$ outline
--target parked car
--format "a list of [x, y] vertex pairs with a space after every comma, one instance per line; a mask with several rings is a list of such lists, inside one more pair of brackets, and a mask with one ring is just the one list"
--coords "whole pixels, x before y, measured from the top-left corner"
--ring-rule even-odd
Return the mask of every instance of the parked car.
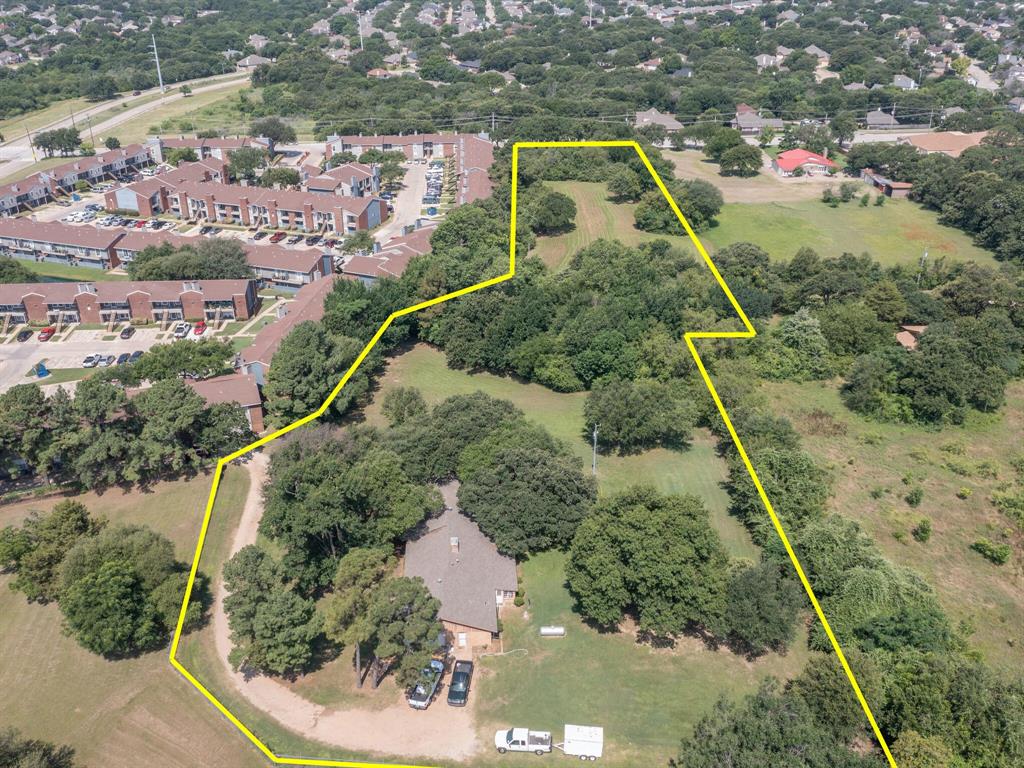
[[83, 368], [93, 368], [97, 366], [99, 362], [100, 355], [96, 355], [90, 354], [83, 360], [82, 365]]
[[122, 329], [119, 335], [120, 339], [126, 340], [131, 338], [135, 334], [136, 330], [133, 326], [127, 326]]
[[133, 227], [141, 229], [141, 228], [145, 227], [146, 222], [143, 220], [138, 220], [134, 222]]
[[204, 320], [198, 320], [193, 329], [194, 335], [199, 336], [203, 335], [207, 329], [207, 326]]
[[39, 341], [43, 342], [47, 341], [55, 335], [56, 329], [52, 327], [46, 327], [39, 332], [38, 339]]
[[445, 668], [441, 661], [433, 659], [428, 666], [422, 671], [420, 679], [407, 693], [407, 701], [412, 708], [424, 710], [428, 708], [439, 686]]
[[474, 666], [472, 661], [459, 661], [455, 662], [447, 693], [447, 703], [451, 706], [465, 706], [467, 703]]
[[105, 355], [101, 354], [97, 356], [97, 362], [98, 366], [103, 367], [107, 367], [113, 364], [116, 359], [114, 355]]
[[191, 329], [191, 325], [186, 322], [178, 322], [174, 329], [173, 336], [177, 339], [182, 339], [186, 337]]
[[130, 363], [134, 363], [143, 355], [143, 351], [136, 350], [131, 353], [129, 360]]
[[303, 240], [303, 235], [294, 235], [289, 237], [286, 244], [294, 245]]
[[318, 244], [322, 239], [322, 237], [318, 235], [311, 235], [305, 239], [305, 244], [308, 246], [313, 246]]
[[23, 329], [17, 334], [16, 339], [19, 342], [24, 342], [31, 338], [33, 334], [33, 331], [29, 329]]
[[208, 226], [204, 226], [200, 228], [199, 233], [201, 235], [207, 235], [212, 229], [212, 227]]
[[270, 238], [269, 242], [276, 244], [279, 243], [287, 237], [287, 233], [278, 231], [273, 234]]
[[335, 248], [339, 242], [335, 239], [331, 238], [324, 241], [323, 245], [328, 248]]
[[257, 231], [253, 236], [253, 240], [257, 241], [266, 238], [268, 235], [268, 233], [264, 231]]
[[125, 352], [119, 355], [116, 360], [116, 365], [120, 366], [126, 364], [130, 361], [131, 357], [130, 353]]

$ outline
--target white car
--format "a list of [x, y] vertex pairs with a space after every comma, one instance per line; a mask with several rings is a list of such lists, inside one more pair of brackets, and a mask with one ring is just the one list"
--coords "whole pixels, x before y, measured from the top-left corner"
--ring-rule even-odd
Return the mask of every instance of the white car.
[[182, 339], [187, 337], [192, 326], [186, 322], [179, 322], [174, 329], [173, 336], [177, 339]]
[[93, 368], [97, 366], [99, 362], [100, 355], [89, 355], [82, 361], [82, 368]]
[[108, 367], [114, 363], [116, 359], [114, 355], [105, 355], [101, 354], [96, 356], [97, 360], [97, 365], [100, 367]]

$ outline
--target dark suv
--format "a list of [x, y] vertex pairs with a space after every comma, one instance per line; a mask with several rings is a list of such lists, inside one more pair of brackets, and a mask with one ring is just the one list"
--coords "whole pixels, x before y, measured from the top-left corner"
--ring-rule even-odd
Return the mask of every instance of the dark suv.
[[449, 684], [447, 696], [447, 703], [451, 706], [463, 706], [467, 704], [474, 664], [470, 661], [456, 661]]

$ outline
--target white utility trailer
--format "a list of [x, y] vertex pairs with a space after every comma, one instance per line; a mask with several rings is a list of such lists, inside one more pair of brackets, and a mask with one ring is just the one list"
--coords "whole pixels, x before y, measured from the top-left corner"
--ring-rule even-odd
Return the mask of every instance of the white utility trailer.
[[566, 724], [564, 728], [564, 743], [554, 745], [567, 755], [578, 757], [582, 760], [595, 760], [601, 757], [603, 753], [603, 727], [595, 726], [586, 726]]

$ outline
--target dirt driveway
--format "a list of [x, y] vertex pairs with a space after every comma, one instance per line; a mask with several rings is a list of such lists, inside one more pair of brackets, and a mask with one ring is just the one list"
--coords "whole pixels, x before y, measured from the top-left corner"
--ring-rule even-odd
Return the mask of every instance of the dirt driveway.
[[[232, 669], [227, 659], [231, 648], [230, 633], [223, 603], [226, 593], [222, 582], [218, 579], [213, 618], [214, 633], [217, 654], [234, 687], [254, 706], [294, 732], [326, 744], [355, 750], [405, 758], [440, 760], [463, 760], [477, 753], [481, 746], [474, 730], [472, 707], [452, 708], [438, 701], [425, 711], [413, 711], [403, 701], [380, 710], [340, 709], [324, 707], [307, 700], [272, 678], [260, 676], [248, 678]], [[267, 477], [268, 459], [265, 454], [257, 454], [247, 464], [251, 481], [242, 516], [231, 545], [231, 554], [256, 541], [258, 525], [263, 513], [262, 489]]]

